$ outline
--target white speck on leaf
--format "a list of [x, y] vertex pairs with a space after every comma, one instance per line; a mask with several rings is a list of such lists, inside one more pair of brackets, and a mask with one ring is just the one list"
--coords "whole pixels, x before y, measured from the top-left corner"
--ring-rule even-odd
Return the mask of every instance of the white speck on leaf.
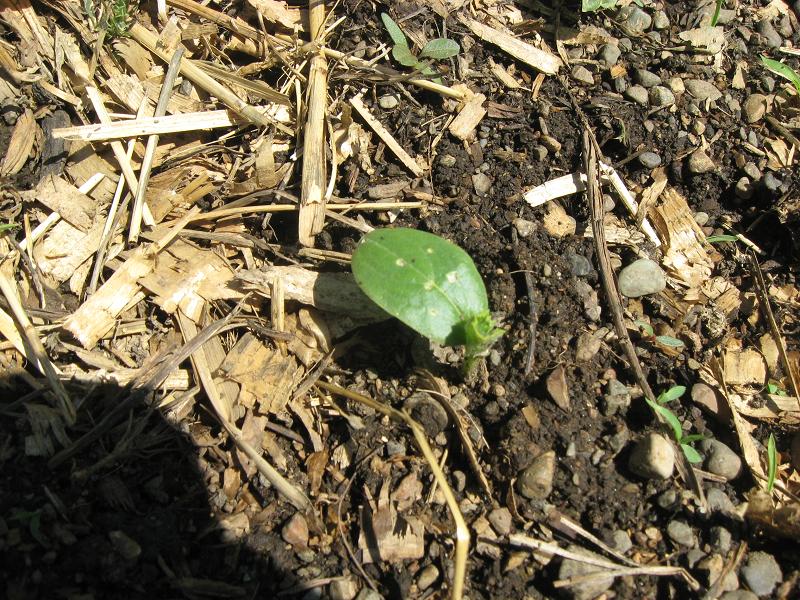
[[433, 254], [434, 252], [433, 248], [428, 247], [427, 249], [426, 247], [426, 252], [429, 254]]
[[435, 317], [438, 315], [438, 311], [436, 309], [432, 308], [428, 310], [430, 311], [429, 312], [430, 316]]
[[455, 271], [451, 271], [446, 274], [446, 278], [449, 283], [455, 283], [459, 280], [458, 273]]
[[431, 291], [435, 286], [435, 282], [431, 280], [429, 280], [424, 283], [424, 289], [427, 291]]
[[397, 258], [395, 262], [395, 263], [398, 267], [402, 267], [406, 266], [406, 264], [405, 260], [401, 258]]

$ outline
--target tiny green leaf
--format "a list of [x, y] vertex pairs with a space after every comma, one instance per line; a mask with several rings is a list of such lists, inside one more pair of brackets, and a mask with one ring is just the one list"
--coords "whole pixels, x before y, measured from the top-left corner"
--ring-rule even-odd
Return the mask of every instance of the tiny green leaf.
[[634, 323], [640, 330], [649, 336], [653, 337], [655, 335], [653, 327], [648, 323], [637, 319]]
[[402, 45], [408, 47], [406, 36], [394, 20], [386, 13], [382, 13], [381, 18], [390, 37], [395, 45]]
[[450, 58], [457, 55], [460, 51], [460, 47], [458, 43], [453, 40], [442, 38], [430, 40], [425, 46], [420, 53], [420, 58], [429, 58], [437, 60], [442, 60]]
[[659, 403], [664, 404], [664, 403], [673, 401], [683, 396], [686, 390], [685, 386], [676, 385], [661, 394], [658, 399]]
[[705, 239], [708, 243], [731, 242], [735, 242], [739, 239], [735, 235], [725, 234], [720, 234], [722, 235], [709, 236]]
[[352, 256], [352, 270], [357, 283], [368, 297], [384, 310], [421, 334], [437, 342], [449, 345], [466, 345], [494, 336], [485, 287], [473, 261], [466, 252], [451, 242], [430, 233], [404, 228], [374, 230], [366, 235]]
[[647, 399], [648, 404], [658, 413], [662, 416], [672, 429], [676, 441], [682, 439], [683, 433], [682, 427], [680, 422], [676, 415], [671, 410], [666, 407], [653, 402], [651, 400]]
[[792, 68], [785, 64], [775, 60], [762, 56], [761, 59], [765, 67], [774, 73], [786, 79], [792, 83], [799, 94], [800, 92], [800, 76]]
[[582, 12], [595, 12], [600, 10], [612, 8], [616, 6], [616, 0], [582, 0], [582, 6], [581, 8]]
[[716, 4], [714, 12], [710, 23], [711, 27], [716, 27], [722, 7], [724, 3], [724, 0], [716, 0]]
[[409, 67], [416, 67], [419, 62], [417, 58], [411, 51], [407, 45], [405, 43], [394, 45], [391, 52], [394, 59], [402, 65]]
[[20, 227], [20, 224], [16, 223], [8, 223], [4, 224], [0, 224], [0, 232], [2, 232], [15, 229]]
[[676, 338], [669, 336], [664, 335], [656, 336], [656, 341], [662, 345], [675, 348], [679, 348], [685, 346], [684, 342]]
[[685, 443], [688, 444], [707, 439], [707, 437], [703, 434], [689, 434], [691, 435], [686, 435], [681, 438], [681, 443]]
[[702, 462], [702, 457], [695, 448], [685, 443], [681, 443], [681, 447], [683, 451], [686, 458], [690, 463], [695, 464]]
[[768, 465], [768, 490], [771, 494], [773, 490], [777, 471], [777, 453], [774, 435], [771, 432], [768, 441], [767, 449]]

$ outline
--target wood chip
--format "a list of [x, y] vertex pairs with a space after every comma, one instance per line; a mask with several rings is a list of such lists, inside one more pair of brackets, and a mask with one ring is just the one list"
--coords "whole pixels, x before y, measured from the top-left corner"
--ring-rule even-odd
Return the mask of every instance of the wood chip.
[[473, 93], [466, 101], [456, 117], [450, 124], [449, 130], [453, 136], [461, 140], [468, 140], [474, 138], [475, 134], [475, 129], [487, 112], [483, 105], [486, 99], [485, 95], [478, 93]]
[[563, 63], [557, 56], [548, 51], [540, 49], [507, 32], [499, 30], [469, 18], [462, 20], [476, 36], [499, 47], [509, 55], [543, 73], [551, 75], [556, 74]]

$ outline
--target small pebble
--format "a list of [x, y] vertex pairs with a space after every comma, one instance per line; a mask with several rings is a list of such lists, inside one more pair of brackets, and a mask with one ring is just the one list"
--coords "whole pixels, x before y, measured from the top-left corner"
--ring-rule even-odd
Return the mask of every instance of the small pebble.
[[639, 85], [634, 85], [627, 88], [624, 93], [625, 98], [643, 106], [647, 106], [649, 97], [647, 89]]
[[518, 218], [513, 221], [513, 225], [517, 232], [520, 237], [525, 238], [530, 237], [536, 230], [537, 226], [535, 222], [520, 218]]
[[677, 520], [671, 520], [667, 527], [667, 534], [672, 541], [679, 545], [691, 548], [697, 545], [697, 539], [692, 528], [685, 522]]
[[471, 176], [473, 184], [475, 191], [478, 196], [484, 196], [488, 194], [492, 187], [492, 180], [489, 176], [484, 173], [478, 173]]
[[[575, 600], [592, 600], [607, 591], [614, 582], [614, 577], [599, 575], [586, 582], [563, 588], [562, 589], [566, 597]], [[603, 572], [603, 568], [583, 562], [569, 559], [563, 559], [558, 572], [558, 578], [562, 580], [575, 578], [599, 572]], [[574, 553], [600, 560], [605, 560], [602, 556], [576, 545], [569, 545], [567, 550]]]
[[783, 575], [779, 565], [773, 556], [764, 552], [758, 551], [750, 553], [746, 564], [741, 568], [741, 574], [745, 582], [751, 591], [760, 597], [770, 596], [777, 585], [782, 581]]
[[125, 533], [122, 531], [117, 530], [109, 532], [108, 536], [114, 548], [124, 560], [128, 561], [134, 561], [138, 559], [142, 552], [141, 545]]
[[585, 67], [581, 65], [576, 65], [572, 71], [572, 76], [577, 82], [585, 85], [590, 86], [594, 85], [594, 78], [591, 72]]
[[709, 489], [706, 494], [707, 504], [711, 513], [717, 512], [726, 513], [732, 513], [735, 509], [735, 507], [730, 499], [723, 490], [714, 487]]
[[566, 257], [570, 265], [572, 273], [576, 277], [587, 277], [593, 273], [593, 268], [589, 259], [582, 255], [568, 250]]
[[673, 93], [677, 95], [685, 93], [685, 87], [684, 80], [679, 77], [674, 77], [669, 80], [668, 85], [670, 89]]
[[747, 162], [743, 168], [744, 173], [753, 181], [758, 181], [761, 179], [762, 175], [761, 171], [758, 168], [755, 163], [751, 162]]
[[707, 212], [701, 212], [694, 213], [694, 219], [698, 226], [702, 227], [706, 225], [710, 218]]
[[625, 26], [631, 33], [636, 34], [644, 33], [652, 25], [652, 17], [646, 12], [634, 5], [629, 5], [620, 9], [617, 17], [624, 21]]
[[540, 141], [545, 148], [557, 155], [560, 151], [562, 146], [560, 142], [552, 136], [546, 135], [541, 135]]
[[767, 105], [767, 100], [765, 96], [761, 94], [755, 93], [748, 96], [744, 103], [743, 109], [746, 120], [749, 123], [754, 123], [762, 119], [766, 113]]
[[355, 600], [384, 600], [383, 596], [379, 593], [373, 590], [365, 585], [357, 595]]
[[307, 522], [304, 516], [299, 513], [295, 513], [284, 526], [281, 533], [283, 540], [298, 549], [305, 549], [308, 543], [309, 537], [309, 531]]
[[600, 49], [598, 56], [599, 60], [604, 63], [608, 69], [616, 64], [621, 55], [621, 52], [619, 48], [616, 44], [604, 44]]
[[712, 160], [704, 150], [698, 149], [689, 156], [688, 167], [690, 172], [696, 174], [703, 174], [711, 172], [715, 170], [716, 166]]
[[331, 600], [353, 600], [358, 592], [358, 585], [355, 578], [347, 576], [340, 579], [336, 579], [331, 582], [328, 589], [328, 593]]
[[627, 553], [633, 546], [630, 536], [626, 531], [618, 529], [612, 533], [612, 547], [619, 552], [623, 554]]
[[555, 472], [555, 453], [551, 450], [538, 456], [520, 475], [516, 483], [518, 490], [523, 497], [533, 500], [543, 500], [549, 496], [553, 488], [553, 479]]
[[650, 103], [654, 106], [660, 107], [665, 106], [672, 106], [675, 102], [675, 96], [669, 88], [661, 85], [658, 85], [650, 89], [649, 96]]
[[659, 10], [654, 13], [653, 18], [653, 27], [657, 30], [662, 30], [667, 29], [670, 25], [670, 21], [668, 16], [666, 12], [662, 10]]
[[752, 592], [748, 590], [736, 590], [727, 592], [720, 596], [719, 600], [758, 600], [758, 596]]
[[661, 78], [656, 74], [645, 69], [636, 69], [634, 72], [634, 79], [636, 83], [646, 88], [651, 88], [661, 84]]
[[440, 573], [438, 568], [434, 565], [428, 565], [421, 570], [417, 579], [417, 586], [420, 591], [424, 591], [434, 584], [439, 577]]
[[737, 197], [744, 200], [747, 200], [753, 197], [754, 192], [754, 188], [747, 176], [742, 176], [737, 182], [735, 186], [734, 191]]
[[650, 169], [655, 168], [661, 165], [661, 157], [657, 154], [653, 152], [645, 152], [638, 156], [639, 162], [645, 167]]
[[583, 363], [588, 362], [599, 352], [601, 345], [601, 340], [588, 331], [579, 336], [576, 345], [576, 351], [575, 356], [576, 362]]
[[720, 553], [725, 554], [730, 550], [732, 542], [732, 535], [727, 529], [721, 526], [714, 526], [710, 531], [710, 541], [713, 548]]
[[631, 401], [631, 394], [629, 388], [616, 379], [609, 380], [607, 391], [603, 398], [603, 402], [602, 407], [604, 416], [612, 416], [618, 413], [625, 413], [630, 405]]
[[695, 98], [700, 101], [710, 100], [715, 101], [721, 97], [722, 93], [714, 84], [704, 80], [692, 79], [684, 80], [685, 89]]
[[397, 107], [399, 103], [399, 99], [394, 95], [383, 95], [378, 99], [378, 103], [381, 108], [389, 110]]
[[767, 171], [764, 175], [762, 180], [765, 188], [770, 191], [774, 192], [778, 190], [781, 186], [783, 182], [774, 175], [771, 171]]
[[781, 47], [783, 40], [780, 34], [775, 29], [769, 19], [763, 19], [757, 23], [755, 28], [757, 32], [762, 38], [764, 42], [768, 47], [775, 48]]
[[620, 292], [625, 296], [631, 298], [657, 293], [665, 289], [666, 285], [666, 277], [664, 272], [658, 264], [651, 260], [647, 259], [639, 259], [628, 265], [621, 270], [619, 274], [618, 280]]
[[677, 504], [679, 499], [677, 493], [674, 489], [670, 488], [671, 489], [666, 490], [657, 497], [656, 502], [660, 508], [666, 510], [670, 510], [674, 508]]
[[636, 474], [649, 479], [667, 479], [673, 474], [675, 458], [671, 443], [661, 435], [654, 433], [650, 433], [638, 442], [631, 453], [629, 461], [629, 468]]
[[742, 460], [733, 450], [723, 443], [717, 440], [711, 439], [707, 439], [701, 441], [698, 445], [699, 449], [705, 456], [703, 464], [706, 470], [729, 481], [734, 479], [740, 475], [742, 471]]
[[502, 507], [492, 510], [487, 517], [489, 522], [496, 533], [501, 536], [507, 535], [510, 533], [512, 524], [512, 516], [508, 508]]

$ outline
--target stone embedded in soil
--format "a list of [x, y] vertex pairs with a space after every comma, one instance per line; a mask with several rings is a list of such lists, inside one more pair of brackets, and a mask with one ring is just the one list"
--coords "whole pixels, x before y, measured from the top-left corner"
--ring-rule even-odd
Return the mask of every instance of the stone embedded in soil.
[[692, 400], [706, 410], [720, 422], [726, 424], [730, 422], [731, 418], [730, 408], [719, 393], [713, 387], [701, 382], [696, 384], [692, 387], [691, 394]]
[[648, 90], [642, 86], [638, 85], [634, 85], [627, 88], [624, 93], [625, 98], [643, 106], [647, 106], [649, 95]]
[[631, 393], [628, 387], [623, 384], [616, 379], [609, 380], [607, 391], [603, 398], [603, 402], [602, 407], [604, 416], [612, 416], [620, 412], [624, 414], [630, 405], [631, 401]]
[[629, 298], [634, 298], [656, 293], [662, 291], [666, 286], [666, 277], [664, 272], [658, 264], [651, 260], [647, 259], [639, 259], [623, 268], [620, 272], [618, 278], [620, 293]]
[[769, 19], [763, 19], [757, 23], [755, 28], [757, 33], [759, 34], [767, 46], [773, 48], [780, 48], [783, 42], [782, 36], [776, 31]]
[[649, 90], [649, 100], [652, 105], [658, 107], [670, 106], [675, 104], [675, 96], [669, 88], [661, 85], [657, 85]]
[[697, 545], [697, 539], [692, 528], [685, 522], [677, 520], [671, 520], [667, 527], [667, 535], [674, 543], [691, 549]]
[[492, 510], [487, 516], [488, 520], [495, 532], [499, 535], [504, 536], [510, 534], [512, 523], [512, 516], [509, 509], [504, 507], [500, 507]]
[[636, 443], [629, 459], [629, 468], [637, 475], [650, 479], [667, 479], [673, 474], [675, 459], [674, 453], [671, 443], [662, 435], [655, 433], [650, 433]]
[[628, 552], [633, 546], [630, 536], [625, 530], [617, 529], [611, 535], [611, 545], [618, 553], [624, 554]]
[[661, 165], [661, 157], [657, 153], [653, 152], [645, 152], [638, 156], [638, 161], [646, 168], [655, 168]]
[[620, 9], [617, 16], [620, 20], [624, 20], [625, 27], [633, 34], [641, 34], [651, 27], [652, 21], [652, 17], [646, 12], [634, 5], [630, 5]]
[[117, 553], [125, 560], [132, 562], [137, 560], [142, 553], [142, 549], [139, 543], [122, 531], [117, 530], [108, 532], [108, 536]]
[[399, 100], [397, 96], [392, 94], [387, 95], [383, 95], [378, 99], [378, 103], [381, 108], [389, 110], [397, 107], [399, 103]]
[[615, 65], [621, 56], [621, 52], [619, 48], [616, 44], [604, 44], [600, 49], [598, 56], [599, 60], [601, 61], [609, 68]]
[[721, 526], [714, 526], [710, 531], [710, 543], [715, 550], [722, 554], [727, 554], [731, 547], [732, 541], [732, 535], [727, 529]]
[[634, 72], [634, 79], [636, 83], [646, 88], [651, 88], [661, 84], [661, 78], [656, 74], [645, 69], [636, 69]]
[[572, 71], [572, 76], [577, 82], [588, 86], [592, 86], [595, 82], [592, 73], [585, 67], [581, 65], [576, 65]]
[[585, 332], [580, 335], [576, 343], [576, 362], [581, 363], [589, 362], [599, 351], [601, 346], [601, 340], [591, 333], [589, 332]]
[[677, 492], [673, 489], [667, 489], [659, 495], [656, 499], [656, 504], [661, 508], [665, 510], [670, 510], [676, 507], [678, 502], [678, 497]]
[[768, 171], [763, 177], [762, 183], [766, 189], [772, 192], [776, 192], [782, 186], [783, 182], [775, 176], [772, 172]]
[[688, 165], [689, 171], [694, 174], [703, 174], [711, 172], [715, 170], [716, 166], [712, 160], [703, 149], [698, 149], [689, 156]]
[[328, 588], [328, 593], [331, 600], [352, 600], [355, 598], [358, 591], [358, 584], [354, 577], [349, 576], [345, 576], [340, 579], [334, 579], [330, 584]]
[[535, 222], [521, 218], [518, 218], [513, 221], [513, 225], [517, 232], [520, 237], [525, 238], [530, 237], [536, 231], [537, 225]]
[[591, 263], [588, 258], [580, 254], [578, 254], [572, 251], [568, 251], [565, 256], [570, 264], [572, 274], [576, 277], [587, 277], [593, 273], [593, 269]]
[[734, 191], [737, 197], [744, 200], [748, 200], [753, 197], [754, 191], [754, 187], [748, 177], [744, 176], [737, 181]]
[[[725, 564], [724, 558], [719, 554], [712, 554], [697, 563], [696, 569], [703, 574], [703, 583], [708, 587], [714, 584], [722, 574]], [[729, 571], [722, 581], [720, 587], [720, 592], [733, 591], [739, 588], [739, 581], [735, 571]]]
[[555, 452], [549, 451], [540, 455], [525, 469], [521, 473], [516, 483], [519, 493], [524, 497], [531, 500], [545, 500], [553, 490], [553, 479], [555, 472]]
[[283, 527], [281, 533], [282, 539], [287, 543], [298, 549], [306, 549], [309, 538], [309, 531], [307, 522], [304, 516], [299, 513], [295, 513]]
[[484, 173], [478, 173], [471, 176], [472, 181], [475, 191], [478, 196], [486, 196], [491, 189], [492, 185], [492, 179]]
[[733, 450], [723, 443], [717, 440], [711, 439], [701, 440], [698, 446], [705, 458], [703, 464], [706, 470], [729, 481], [734, 479], [740, 475], [742, 471], [742, 460]]
[[[611, 587], [614, 582], [614, 578], [609, 576], [604, 577], [599, 576], [586, 582], [563, 588], [562, 589], [565, 596], [574, 600], [591, 600], [602, 594]], [[604, 568], [578, 561], [563, 558], [558, 573], [558, 579], [562, 580], [574, 578], [596, 573], [605, 572]], [[567, 547], [568, 551], [599, 560], [606, 560], [603, 556], [585, 549], [577, 545], [572, 544]]]
[[684, 81], [685, 89], [695, 98], [700, 101], [710, 100], [715, 101], [721, 97], [722, 93], [714, 84], [704, 80], [694, 79], [689, 79]]
[[439, 577], [440, 573], [438, 568], [434, 565], [428, 565], [421, 570], [417, 579], [417, 586], [420, 591], [424, 591], [433, 585]]
[[670, 26], [670, 22], [669, 18], [667, 14], [664, 10], [659, 10], [654, 13], [653, 18], [653, 25], [654, 29], [658, 30], [662, 30], [666, 29]]
[[766, 113], [767, 105], [767, 98], [761, 94], [755, 93], [748, 96], [744, 103], [743, 108], [745, 118], [748, 123], [754, 123], [762, 119]]
[[446, 427], [449, 421], [449, 417], [446, 411], [442, 406], [440, 402], [424, 391], [417, 391], [404, 402], [404, 409], [409, 413], [411, 417], [418, 421], [429, 437], [434, 438]]
[[735, 509], [734, 504], [724, 491], [718, 488], [712, 487], [707, 490], [706, 495], [707, 504], [710, 512], [732, 513]]
[[763, 597], [770, 595], [774, 589], [783, 579], [783, 575], [779, 565], [773, 556], [764, 552], [758, 551], [750, 553], [747, 562], [741, 569], [741, 574], [749, 589], [757, 595]]

